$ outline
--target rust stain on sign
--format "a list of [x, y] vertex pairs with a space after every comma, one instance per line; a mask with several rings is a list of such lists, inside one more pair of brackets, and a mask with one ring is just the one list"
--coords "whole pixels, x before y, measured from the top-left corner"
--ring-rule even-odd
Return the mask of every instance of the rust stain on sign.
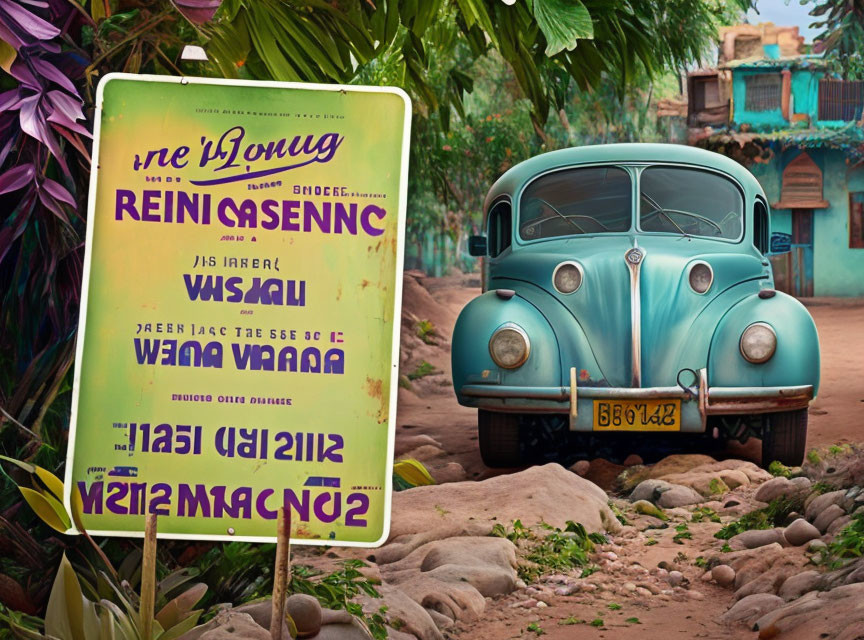
[[366, 377], [366, 391], [369, 396], [378, 401], [379, 404], [376, 419], [379, 424], [386, 422], [388, 414], [388, 398], [385, 396], [382, 379], [374, 379]]

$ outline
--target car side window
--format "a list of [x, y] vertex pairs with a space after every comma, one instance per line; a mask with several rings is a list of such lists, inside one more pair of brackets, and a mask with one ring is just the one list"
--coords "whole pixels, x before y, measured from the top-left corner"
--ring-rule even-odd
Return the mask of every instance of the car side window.
[[761, 200], [757, 200], [754, 206], [754, 245], [763, 255], [769, 253], [770, 244], [769, 221], [769, 217], [766, 205]]
[[500, 254], [511, 245], [512, 235], [512, 208], [509, 200], [501, 200], [492, 206], [488, 214], [487, 232], [489, 256], [494, 258]]

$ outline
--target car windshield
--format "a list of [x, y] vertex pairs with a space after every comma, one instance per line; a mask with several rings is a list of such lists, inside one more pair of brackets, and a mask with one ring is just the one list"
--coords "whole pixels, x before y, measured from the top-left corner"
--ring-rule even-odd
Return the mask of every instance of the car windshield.
[[535, 180], [525, 189], [520, 202], [520, 237], [524, 240], [531, 240], [577, 234], [621, 232], [630, 230], [632, 213], [630, 175], [619, 167], [592, 167], [559, 171], [545, 175]]
[[732, 181], [713, 173], [689, 168], [657, 166], [646, 168], [640, 175], [640, 227], [641, 231], [670, 233], [737, 240], [741, 237], [743, 226], [743, 202], [741, 193]]

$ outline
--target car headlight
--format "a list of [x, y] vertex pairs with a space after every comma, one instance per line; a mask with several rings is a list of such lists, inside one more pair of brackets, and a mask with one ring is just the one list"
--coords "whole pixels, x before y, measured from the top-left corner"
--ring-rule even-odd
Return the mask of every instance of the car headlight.
[[508, 322], [496, 329], [489, 342], [489, 351], [494, 362], [501, 368], [512, 369], [520, 367], [528, 358], [530, 350], [530, 342], [526, 332], [516, 324]]
[[776, 349], [777, 340], [775, 332], [771, 326], [762, 322], [757, 322], [748, 326], [741, 335], [740, 344], [740, 350], [743, 357], [751, 363], [763, 363], [769, 360], [773, 355]]
[[704, 294], [709, 290], [713, 282], [713, 272], [710, 266], [706, 262], [694, 262], [690, 268], [688, 276], [689, 284], [694, 291], [699, 294]]
[[573, 293], [580, 288], [583, 280], [583, 274], [582, 267], [578, 264], [574, 262], [563, 262], [556, 267], [553, 273], [553, 284], [556, 290], [563, 294], [569, 294]]

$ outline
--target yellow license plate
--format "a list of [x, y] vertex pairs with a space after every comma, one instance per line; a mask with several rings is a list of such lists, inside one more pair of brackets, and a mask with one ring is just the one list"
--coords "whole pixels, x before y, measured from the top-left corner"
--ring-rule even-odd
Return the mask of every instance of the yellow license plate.
[[597, 431], [680, 431], [681, 415], [681, 399], [667, 399], [663, 400], [594, 400], [594, 422], [593, 429]]

